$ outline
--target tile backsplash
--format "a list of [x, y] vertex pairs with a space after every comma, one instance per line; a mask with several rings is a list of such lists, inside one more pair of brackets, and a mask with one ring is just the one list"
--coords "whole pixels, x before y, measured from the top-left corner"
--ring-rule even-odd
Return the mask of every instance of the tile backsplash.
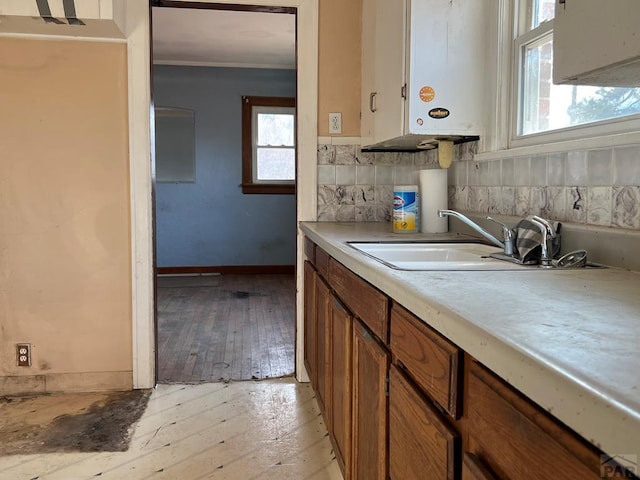
[[[478, 161], [474, 158], [477, 146], [475, 141], [455, 146], [455, 159], [449, 171], [449, 208], [484, 214], [489, 213], [522, 216], [533, 214], [560, 221], [628, 229], [640, 229], [640, 145], [549, 154]], [[391, 221], [393, 185], [418, 183], [418, 169], [438, 168], [437, 149], [416, 153], [382, 152], [361, 152], [358, 145], [318, 145], [318, 221]]]
[[358, 145], [323, 145], [318, 145], [318, 221], [372, 221], [387, 222], [391, 221], [393, 192], [393, 185], [416, 185], [418, 181], [418, 169], [438, 168], [437, 157], [434, 151], [411, 153], [382, 152], [378, 153], [362, 152]]

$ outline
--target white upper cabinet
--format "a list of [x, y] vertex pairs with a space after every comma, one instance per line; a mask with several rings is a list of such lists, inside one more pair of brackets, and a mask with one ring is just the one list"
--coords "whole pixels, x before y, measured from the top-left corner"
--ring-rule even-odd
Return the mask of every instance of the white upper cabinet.
[[488, 95], [488, 80], [495, 69], [494, 56], [486, 53], [496, 49], [497, 0], [363, 0], [362, 145], [380, 148], [395, 147], [416, 148], [422, 137], [447, 136], [482, 135], [488, 122], [491, 95]]
[[362, 75], [361, 133], [363, 146], [402, 135], [404, 128], [404, 100], [403, 96], [405, 81], [405, 53], [406, 11], [405, 0], [363, 0]]
[[573, 84], [632, 87], [640, 85], [640, 0], [556, 0], [556, 14], [554, 22], [553, 61], [553, 81], [557, 84]]

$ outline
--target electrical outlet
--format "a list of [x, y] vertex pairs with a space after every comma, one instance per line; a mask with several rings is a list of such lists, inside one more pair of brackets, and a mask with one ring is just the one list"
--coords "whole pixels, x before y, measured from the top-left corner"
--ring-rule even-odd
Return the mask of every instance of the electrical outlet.
[[342, 120], [341, 113], [329, 113], [329, 134], [342, 134]]
[[16, 343], [17, 366], [27, 366], [25, 367], [31, 366], [31, 344], [27, 343]]

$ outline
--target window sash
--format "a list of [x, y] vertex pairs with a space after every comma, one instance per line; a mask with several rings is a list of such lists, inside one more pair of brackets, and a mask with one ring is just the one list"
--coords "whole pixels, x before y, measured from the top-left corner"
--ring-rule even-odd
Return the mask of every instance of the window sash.
[[[291, 185], [295, 183], [295, 149], [296, 151], [295, 140], [296, 120], [294, 107], [252, 106], [252, 181], [256, 184], [274, 184]], [[273, 149], [294, 150], [294, 166], [293, 179], [262, 179], [258, 178], [259, 167], [258, 164], [258, 149]], [[265, 114], [284, 114], [293, 116], [293, 140], [291, 145], [272, 145], [259, 143], [258, 115]]]
[[514, 50], [516, 53], [514, 81], [512, 87], [516, 100], [515, 104], [514, 121], [512, 122], [511, 135], [512, 141], [518, 138], [525, 137], [521, 133], [523, 129], [525, 106], [526, 82], [525, 67], [526, 69], [525, 57], [527, 47], [542, 41], [551, 35], [553, 30], [553, 21], [548, 21], [543, 23], [536, 28], [525, 33], [514, 40]]

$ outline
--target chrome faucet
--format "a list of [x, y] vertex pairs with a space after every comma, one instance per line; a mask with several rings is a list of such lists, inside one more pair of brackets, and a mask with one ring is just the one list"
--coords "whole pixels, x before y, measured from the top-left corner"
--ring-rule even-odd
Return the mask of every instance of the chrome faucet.
[[[494, 236], [483, 228], [464, 215], [456, 211], [452, 210], [448, 210], [438, 210], [439, 217], [451, 216], [456, 218], [466, 224], [484, 237], [492, 243], [497, 246], [505, 250], [505, 254], [509, 255], [513, 255], [513, 251], [511, 254], [507, 253], [507, 248], [503, 242], [499, 240]], [[511, 242], [512, 246], [515, 241], [515, 232]], [[511, 230], [505, 225], [503, 225], [505, 230]]]
[[530, 221], [539, 228], [542, 235], [541, 246], [541, 256], [540, 263], [542, 267], [552, 267], [553, 252], [552, 239], [556, 237], [556, 232], [550, 222], [538, 216], [534, 216]]
[[517, 256], [516, 242], [516, 238], [517, 234], [516, 230], [511, 228], [504, 223], [493, 218], [487, 215], [486, 219], [494, 222], [500, 225], [502, 229], [504, 246], [504, 251], [505, 255], [513, 257]]

